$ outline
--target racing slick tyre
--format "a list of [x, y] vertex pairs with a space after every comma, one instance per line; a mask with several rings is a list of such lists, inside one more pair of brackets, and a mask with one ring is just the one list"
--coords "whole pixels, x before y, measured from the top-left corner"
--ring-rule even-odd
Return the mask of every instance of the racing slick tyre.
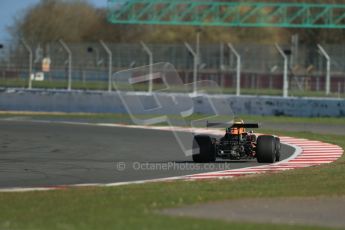
[[266, 135], [261, 135], [263, 136], [259, 136], [257, 140], [257, 145], [256, 149], [257, 161], [260, 163], [274, 163], [276, 159], [276, 140], [274, 136]]
[[280, 161], [281, 149], [280, 139], [279, 137], [275, 137], [276, 149], [276, 157], [275, 161]]
[[195, 137], [194, 135], [193, 146], [193, 153], [192, 157], [194, 162], [201, 163], [213, 162], [216, 160], [215, 151], [215, 147], [210, 137], [206, 135], [196, 135]]

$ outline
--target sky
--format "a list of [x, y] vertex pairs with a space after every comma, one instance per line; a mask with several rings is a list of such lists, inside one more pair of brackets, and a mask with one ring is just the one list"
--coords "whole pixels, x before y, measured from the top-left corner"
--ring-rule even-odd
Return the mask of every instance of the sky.
[[[9, 26], [13, 24], [14, 18], [17, 15], [23, 14], [24, 11], [25, 13], [25, 9], [33, 5], [37, 4], [40, 0], [0, 0], [0, 41], [5, 41], [10, 39], [10, 36], [6, 29]], [[89, 2], [98, 7], [106, 7], [107, 5], [107, 0], [88, 0]]]

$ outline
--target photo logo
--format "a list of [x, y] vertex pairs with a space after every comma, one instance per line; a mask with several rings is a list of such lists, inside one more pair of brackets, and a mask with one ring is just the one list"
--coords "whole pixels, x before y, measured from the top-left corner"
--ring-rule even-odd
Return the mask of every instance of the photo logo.
[[[118, 93], [121, 100], [133, 123], [137, 125], [154, 125], [163, 124], [168, 126], [173, 133], [181, 149], [187, 157], [193, 154], [193, 144], [194, 135], [199, 131], [195, 128], [205, 127], [207, 122], [222, 123], [231, 123], [234, 116], [229, 102], [225, 98], [221, 96], [222, 90], [215, 81], [204, 80], [194, 83], [189, 81], [189, 77], [181, 78], [174, 66], [169, 63], [158, 63], [151, 66], [144, 66], [117, 72], [112, 77], [112, 84]], [[178, 127], [190, 127], [190, 132], [183, 132], [179, 131]], [[198, 113], [207, 114], [201, 118], [193, 119], [193, 115]], [[202, 104], [203, 111], [198, 110], [198, 104]], [[195, 86], [197, 91], [192, 91]]]

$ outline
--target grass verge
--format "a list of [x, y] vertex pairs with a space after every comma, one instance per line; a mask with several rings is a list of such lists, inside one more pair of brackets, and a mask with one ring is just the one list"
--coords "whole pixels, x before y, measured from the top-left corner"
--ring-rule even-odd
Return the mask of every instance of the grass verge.
[[[311, 168], [299, 169], [269, 175], [259, 175], [235, 179], [186, 182], [181, 181], [122, 186], [118, 187], [98, 188], [91, 187], [56, 191], [17, 193], [0, 193], [0, 229], [143, 229], [273, 229], [328, 229], [315, 227], [282, 225], [237, 223], [209, 220], [204, 220], [189, 218], [170, 217], [159, 214], [157, 210], [165, 208], [204, 202], [255, 197], [327, 196], [345, 196], [345, 156], [334, 163]], [[312, 139], [333, 143], [345, 148], [345, 136], [330, 135], [324, 136], [309, 133], [279, 132], [274, 131], [279, 134]]]
[[[324, 91], [301, 90], [291, 89], [289, 91], [289, 96], [298, 97], [317, 97], [340, 98], [345, 98], [345, 94], [342, 92], [332, 92], [327, 96]], [[105, 81], [88, 81], [72, 80], [72, 88], [78, 90], [108, 90], [108, 83]], [[250, 95], [273, 96], [282, 96], [283, 93], [281, 89], [259, 88], [241, 88], [241, 95]], [[47, 80], [43, 81], [32, 81], [32, 87], [38, 89], [67, 89], [67, 80]], [[0, 79], [0, 87], [11, 88], [24, 88], [28, 87], [28, 81], [23, 79], [14, 79], [8, 80], [4, 79]], [[222, 93], [225, 94], [236, 94], [236, 89], [229, 87], [220, 89], [212, 89], [208, 88], [198, 89], [207, 92], [210, 94]], [[148, 84], [136, 84], [131, 88], [127, 85], [119, 86], [123, 90], [148, 91]], [[191, 88], [187, 90], [178, 86], [170, 88], [170, 92], [189, 92], [193, 91]], [[154, 86], [154, 90], [158, 90], [166, 88], [157, 82]]]
[[[0, 118], [23, 117], [28, 117], [32, 119], [36, 119], [73, 120], [95, 121], [102, 122], [122, 123], [131, 124], [132, 122], [130, 116], [127, 114], [104, 114], [82, 113], [75, 113], [43, 112], [32, 112], [0, 111]], [[278, 123], [293, 123], [316, 124], [343, 125], [345, 125], [345, 119], [341, 117], [299, 117], [277, 116], [248, 115], [247, 115], [236, 115], [240, 118], [247, 122], [256, 122], [263, 123], [261, 122]], [[194, 120], [202, 119], [206, 118], [206, 115], [198, 114], [194, 114], [184, 119], [188, 122]], [[150, 118], [155, 115], [134, 115], [141, 119]], [[168, 115], [170, 119], [182, 120], [180, 116], [174, 115]], [[230, 116], [223, 116], [222, 119], [230, 121], [233, 118]]]

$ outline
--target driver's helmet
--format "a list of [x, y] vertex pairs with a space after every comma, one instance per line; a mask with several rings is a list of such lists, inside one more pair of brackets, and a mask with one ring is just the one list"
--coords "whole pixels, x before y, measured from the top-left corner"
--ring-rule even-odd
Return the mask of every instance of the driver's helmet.
[[[227, 128], [226, 132], [229, 133], [233, 135], [239, 135], [245, 133], [245, 128], [229, 127], [231, 128]], [[234, 124], [244, 124], [243, 120], [237, 120], [239, 121], [235, 121]]]

